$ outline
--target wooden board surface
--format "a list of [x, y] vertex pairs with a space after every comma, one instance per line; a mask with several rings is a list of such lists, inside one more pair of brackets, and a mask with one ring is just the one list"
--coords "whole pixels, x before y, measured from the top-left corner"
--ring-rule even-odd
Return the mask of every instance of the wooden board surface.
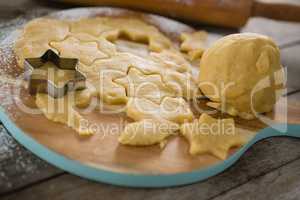
[[[220, 163], [222, 161], [209, 154], [194, 156], [190, 155], [188, 151], [189, 146], [186, 140], [181, 137], [175, 137], [170, 139], [164, 149], [160, 149], [158, 145], [146, 147], [132, 147], [119, 144], [117, 138], [123, 129], [127, 120], [124, 114], [112, 115], [102, 114], [97, 111], [90, 113], [85, 116], [91, 124], [96, 124], [105, 129], [111, 128], [107, 130], [103, 130], [91, 137], [79, 137], [77, 133], [67, 126], [49, 121], [41, 114], [29, 114], [20, 107], [20, 102], [29, 107], [35, 108], [34, 98], [28, 94], [27, 89], [22, 88], [21, 93], [13, 97], [12, 91], [23, 86], [19, 85], [12, 85], [10, 88], [7, 83], [1, 82], [0, 93], [5, 94], [0, 97], [0, 102], [16, 125], [27, 134], [46, 147], [72, 160], [76, 160], [83, 164], [115, 172], [145, 174], [171, 174], [195, 171], [204, 168]], [[167, 19], [124, 11], [107, 9], [81, 9], [83, 10], [65, 11], [53, 16], [62, 17], [66, 16], [73, 19], [83, 17], [104, 16], [108, 14], [115, 16], [123, 16], [134, 15], [142, 18], [150, 23], [158, 23], [157, 26], [175, 42], [178, 41], [179, 34], [183, 31], [191, 31], [192, 28]], [[21, 77], [23, 72], [17, 65], [11, 45], [0, 51], [0, 63], [3, 68], [1, 77], [10, 77], [11, 82], [16, 83], [17, 77]], [[247, 129], [257, 132], [267, 126], [257, 120], [253, 120], [249, 122], [245, 120], [238, 120], [238, 125], [242, 128], [238, 129], [240, 134], [248, 134], [254, 136], [253, 132]], [[273, 113], [269, 113], [270, 118], [281, 119], [284, 113], [278, 112], [275, 108]], [[290, 115], [290, 122], [298, 121], [295, 115]], [[5, 105], [10, 95], [13, 102], [9, 105]], [[116, 133], [111, 132], [116, 127], [120, 130]], [[238, 149], [232, 149], [232, 153]], [[282, 106], [279, 102], [278, 107]], [[164, 26], [158, 26], [164, 23]]]
[[[139, 190], [123, 189], [103, 184], [97, 184], [69, 175], [66, 179], [64, 173], [37, 158], [14, 141], [8, 133], [2, 128], [0, 139], [1, 146], [0, 149], [0, 194], [4, 194], [8, 192], [17, 192], [13, 195], [9, 195], [6, 199], [38, 199], [43, 198], [50, 199], [54, 198], [61, 199], [76, 197], [85, 199], [100, 197], [120, 197], [130, 197], [134, 199], [156, 199], [161, 197], [165, 199], [194, 199], [192, 198], [210, 199], [217, 195], [222, 196], [225, 192], [229, 194], [232, 189], [245, 184], [250, 180], [254, 180], [266, 174], [278, 171], [295, 163], [300, 157], [299, 147], [300, 141], [292, 138], [272, 138], [261, 142], [257, 144], [251, 149], [247, 153], [234, 167], [220, 175], [201, 183], [179, 188], [155, 190]], [[250, 27], [246, 26], [243, 30], [269, 34], [270, 30], [279, 44], [284, 44], [288, 40], [289, 45], [284, 47], [283, 59], [291, 64], [288, 67], [299, 73], [298, 52], [294, 50], [300, 47], [296, 44], [300, 37], [300, 33], [299, 24], [290, 25], [286, 23], [256, 18], [249, 21]], [[19, 0], [11, 3], [11, 9], [7, 9], [3, 6], [3, 16], [6, 12], [7, 19], [13, 18], [16, 9], [20, 10], [19, 16], [16, 20], [8, 21], [3, 19], [3, 23], [0, 24], [1, 28], [0, 37], [9, 34], [16, 24], [25, 19], [29, 19], [39, 14], [44, 14], [53, 10], [53, 5], [49, 4], [44, 5], [37, 2]], [[291, 180], [296, 187], [299, 182], [299, 178], [290, 179], [299, 169], [291, 167], [289, 173], [281, 174], [281, 177]], [[217, 34], [221, 36], [234, 31], [217, 28], [209, 28]], [[265, 191], [247, 190], [248, 195], [254, 194], [257, 199], [264, 199], [258, 197], [266, 192]], [[295, 193], [287, 188], [282, 199], [293, 199], [288, 197]], [[273, 182], [278, 188], [285, 186], [288, 182]], [[298, 80], [297, 74], [294, 74], [293, 78], [288, 79], [292, 82]], [[300, 97], [297, 93], [290, 96], [290, 98], [300, 99]], [[276, 195], [284, 191], [274, 190], [272, 194]], [[288, 88], [292, 91], [299, 89], [300, 85], [296, 85], [296, 88]], [[15, 6], [18, 2], [22, 2], [22, 6]], [[68, 192], [71, 191], [77, 191], [76, 193]], [[280, 33], [284, 31], [284, 36]]]

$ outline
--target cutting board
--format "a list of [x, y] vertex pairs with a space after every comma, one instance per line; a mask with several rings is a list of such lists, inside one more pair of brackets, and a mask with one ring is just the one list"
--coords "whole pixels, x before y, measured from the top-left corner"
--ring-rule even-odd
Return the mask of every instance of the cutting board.
[[[16, 140], [42, 159], [66, 171], [88, 179], [124, 186], [141, 187], [161, 187], [187, 184], [202, 180], [220, 173], [236, 162], [248, 148], [258, 141], [268, 137], [279, 136], [289, 136], [296, 137], [300, 136], [300, 106], [299, 102], [282, 97], [274, 107], [274, 111], [265, 115], [259, 119], [247, 121], [248, 120], [235, 119], [240, 134], [246, 134], [250, 137], [249, 143], [240, 148], [231, 149], [229, 158], [224, 161], [210, 155], [203, 155], [193, 156], [188, 153], [188, 143], [183, 137], [174, 137], [169, 140], [165, 148], [161, 149], [158, 145], [146, 147], [130, 147], [119, 144], [117, 140], [118, 134], [123, 130], [126, 120], [130, 120], [123, 114], [103, 114], [96, 111], [84, 115], [90, 122], [101, 125], [102, 129], [99, 133], [89, 137], [82, 137], [70, 128], [64, 125], [47, 120], [36, 108], [33, 97], [29, 95], [23, 81], [23, 70], [18, 67], [13, 51], [12, 45], [19, 33], [17, 29], [7, 38], [1, 42], [0, 55], [0, 78], [0, 118], [2, 122]], [[54, 13], [46, 17], [65, 19], [78, 19], [84, 17], [107, 16], [135, 16], [155, 25], [175, 42], [179, 42], [179, 33], [184, 32], [191, 32], [195, 29], [181, 23], [163, 17], [113, 8], [81, 8]], [[118, 131], [111, 135], [110, 128], [117, 125]], [[212, 41], [216, 38], [211, 34], [208, 39]], [[206, 109], [204, 104], [202, 106]]]

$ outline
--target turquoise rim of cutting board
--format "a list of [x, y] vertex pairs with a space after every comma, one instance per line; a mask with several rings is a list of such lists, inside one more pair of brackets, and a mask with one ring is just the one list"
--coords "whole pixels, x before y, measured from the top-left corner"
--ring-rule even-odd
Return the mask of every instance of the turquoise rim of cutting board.
[[300, 137], [300, 125], [292, 124], [287, 124], [287, 131], [283, 134], [276, 129], [286, 125], [282, 124], [278, 124], [272, 128], [270, 127], [260, 130], [256, 136], [225, 161], [207, 168], [184, 173], [172, 174], [146, 175], [121, 173], [106, 170], [86, 165], [74, 160], [71, 160], [51, 150], [40, 144], [17, 127], [14, 123], [6, 114], [3, 108], [0, 107], [0, 119], [5, 127], [17, 141], [30, 151], [42, 159], [70, 173], [92, 180], [121, 186], [138, 187], [166, 187], [184, 185], [194, 183], [206, 179], [222, 172], [234, 164], [252, 145], [261, 140], [270, 137], [281, 136]]

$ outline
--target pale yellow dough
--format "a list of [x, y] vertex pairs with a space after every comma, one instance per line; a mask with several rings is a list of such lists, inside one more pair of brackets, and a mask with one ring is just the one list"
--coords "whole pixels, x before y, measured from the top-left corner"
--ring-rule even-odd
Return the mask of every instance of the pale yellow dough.
[[[36, 104], [43, 112], [46, 117], [50, 120], [68, 125], [80, 134], [91, 134], [88, 130], [80, 129], [80, 121], [84, 119], [74, 107], [84, 105], [96, 96], [100, 101], [111, 106], [122, 106], [126, 108], [126, 114], [136, 122], [129, 124], [119, 138], [120, 143], [131, 145], [139, 145], [166, 144], [166, 139], [171, 135], [175, 135], [179, 129], [179, 124], [192, 121], [194, 117], [188, 101], [200, 93], [194, 76], [191, 63], [185, 57], [178, 47], [171, 42], [168, 38], [155, 27], [136, 18], [98, 17], [69, 21], [42, 18], [31, 21], [24, 28], [15, 46], [15, 51], [21, 68], [25, 58], [41, 56], [50, 47], [62, 57], [79, 58], [78, 70], [86, 76], [87, 89], [83, 91], [70, 92], [62, 98], [54, 99], [45, 94], [36, 94]], [[185, 39], [181, 50], [191, 51], [185, 48], [192, 44], [190, 39]], [[59, 82], [64, 83], [70, 79], [68, 73], [59, 78]], [[163, 128], [162, 130], [158, 129], [161, 125], [171, 125], [176, 129]], [[147, 123], [152, 124], [154, 129], [150, 130], [146, 127]], [[75, 100], [69, 99], [73, 95], [77, 96]], [[58, 110], [59, 105], [63, 103], [62, 110]]]
[[109, 56], [104, 53], [98, 49], [98, 45], [97, 42], [82, 42], [78, 39], [74, 37], [69, 37], [65, 39], [65, 40], [57, 42], [50, 42], [50, 45], [54, 48], [58, 50], [59, 53], [60, 51], [60, 56], [70, 58], [78, 58], [83, 64], [87, 65], [91, 65], [96, 59], [106, 58]]
[[128, 73], [126, 77], [118, 78], [120, 79], [115, 79], [114, 82], [119, 84], [125, 87], [127, 92], [127, 96], [129, 97], [133, 97], [144, 98], [151, 100], [159, 104], [164, 97], [169, 97], [173, 96], [174, 98], [175, 94], [174, 91], [170, 88], [163, 82], [160, 74], [152, 74], [146, 75], [136, 68], [130, 68]]
[[147, 24], [140, 20], [133, 18], [117, 18], [103, 17], [101, 18], [83, 19], [76, 22], [72, 24], [71, 32], [82, 32], [90, 34], [97, 36], [103, 35], [109, 40], [116, 40], [119, 36], [127, 37], [132, 40], [138, 42], [144, 42], [149, 44], [149, 49], [155, 51], [161, 51], [162, 49], [171, 47], [172, 45], [171, 41], [161, 33], [160, 33], [156, 27]]
[[81, 124], [85, 119], [77, 112], [75, 108], [76, 106], [80, 107], [84, 107], [88, 105], [90, 101], [91, 96], [88, 90], [82, 90], [84, 91], [72, 92], [68, 93], [67, 95], [62, 98], [55, 99], [50, 96], [46, 94], [38, 93], [36, 96], [36, 104], [39, 109], [43, 112], [47, 119], [52, 121], [61, 123], [65, 124], [73, 129], [81, 135], [89, 135], [94, 133], [88, 130], [81, 128]]
[[204, 113], [200, 117], [200, 118], [191, 123], [186, 123], [181, 126], [180, 131], [183, 136], [189, 141], [190, 145], [189, 152], [193, 155], [199, 154], [210, 153], [219, 158], [225, 160], [231, 147], [241, 146], [246, 143], [250, 139], [246, 135], [238, 134], [235, 128], [234, 120], [230, 118], [226, 119], [216, 119]]
[[181, 73], [176, 71], [172, 71], [168, 70], [169, 71], [164, 71], [162, 74], [162, 78], [166, 85], [173, 90], [177, 97], [183, 97], [188, 100], [190, 100], [196, 97], [198, 97], [202, 95], [199, 90], [197, 85], [195, 79], [192, 74], [188, 73]]
[[181, 36], [182, 43], [180, 47], [183, 52], [187, 52], [190, 59], [193, 60], [200, 58], [201, 58], [205, 50], [205, 44], [207, 37], [207, 32], [203, 31], [196, 31], [198, 32], [188, 33], [182, 33]]
[[222, 106], [221, 110], [226, 111], [230, 114], [237, 115], [248, 120], [254, 118], [256, 113], [262, 113], [271, 111], [281, 93], [278, 89], [283, 88], [283, 72], [280, 60], [280, 53], [278, 48], [274, 42], [268, 37], [251, 33], [244, 33], [242, 34], [235, 34], [227, 36], [219, 40], [208, 49], [204, 54], [201, 60], [200, 67], [199, 86], [202, 92], [213, 101], [218, 103]]
[[182, 98], [178, 97], [175, 98], [171, 97], [166, 97], [162, 100], [161, 104], [157, 104], [152, 101], [145, 98], [130, 98], [128, 102], [126, 107], [127, 107], [126, 111], [127, 115], [136, 121], [139, 121], [145, 119], [162, 119], [170, 121], [177, 123], [182, 123], [192, 121], [194, 116], [192, 112], [189, 107], [188, 103]]
[[[45, 94], [37, 94], [36, 99], [37, 106], [49, 120], [67, 125], [82, 135], [92, 134], [91, 130], [82, 129], [80, 121], [85, 120], [75, 108], [88, 106], [92, 98], [97, 97], [100, 101], [113, 106], [124, 105], [127, 116], [136, 121], [128, 124], [118, 138], [121, 144], [143, 146], [156, 144], [165, 145], [168, 138], [181, 132], [191, 143], [190, 153], [194, 154], [210, 152], [223, 159], [226, 157], [229, 148], [244, 142], [239, 136], [221, 137], [212, 136], [200, 137], [185, 129], [185, 127], [195, 126], [199, 123], [212, 123], [216, 121], [202, 114], [200, 119], [193, 122], [194, 116], [188, 101], [199, 95], [199, 88], [195, 79], [191, 63], [185, 57], [187, 52], [192, 60], [200, 58], [204, 50], [205, 31], [182, 35], [182, 42], [180, 49], [155, 27], [136, 18], [99, 17], [95, 18], [68, 21], [42, 18], [31, 21], [24, 28], [15, 46], [15, 52], [20, 66], [23, 67], [24, 58], [41, 56], [49, 47], [61, 55], [59, 56], [79, 59], [78, 69], [87, 77], [87, 89], [82, 91], [70, 92], [62, 98], [55, 99]], [[70, 74], [66, 74], [58, 80], [64, 82], [70, 79]], [[266, 61], [262, 58], [257, 66], [265, 66]], [[233, 120], [222, 120], [223, 124], [233, 124]], [[260, 71], [265, 71], [265, 67], [259, 67]], [[216, 133], [225, 132], [222, 130]]]
[[158, 143], [163, 147], [167, 138], [172, 135], [176, 135], [178, 130], [180, 128], [178, 124], [170, 122], [171, 121], [152, 119], [144, 119], [144, 120], [132, 123], [126, 126], [124, 130], [121, 134], [118, 139], [120, 143], [128, 145], [141, 146], [149, 145], [158, 144]]
[[[43, 66], [39, 68], [39, 71], [35, 71], [37, 72], [33, 74], [33, 76], [36, 80], [37, 78], [42, 79], [47, 79], [52, 82], [55, 86], [61, 88], [69, 81], [73, 79], [75, 75], [75, 71], [73, 70], [63, 70], [59, 69], [56, 65], [50, 62], [46, 62]], [[47, 72], [48, 73], [43, 73], [43, 72]]]
[[184, 58], [180, 52], [165, 49], [165, 50], [162, 51], [158, 53], [159, 52], [153, 52], [150, 54], [152, 57], [152, 59], [162, 64], [167, 69], [171, 69], [180, 72], [190, 72], [191, 68], [191, 64]]
[[38, 57], [42, 55], [46, 50], [52, 48], [48, 45], [52, 41], [59, 41], [64, 39], [69, 33], [69, 27], [67, 22], [62, 20], [48, 19], [41, 18], [32, 21], [26, 25], [17, 41], [15, 45], [15, 51], [17, 58], [19, 66], [23, 67], [24, 62], [24, 58], [33, 57]]

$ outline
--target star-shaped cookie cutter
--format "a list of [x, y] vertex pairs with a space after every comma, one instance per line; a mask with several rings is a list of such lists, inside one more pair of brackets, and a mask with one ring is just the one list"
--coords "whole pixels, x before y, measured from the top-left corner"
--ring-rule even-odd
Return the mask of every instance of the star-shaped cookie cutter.
[[[86, 77], [77, 69], [78, 67], [79, 60], [74, 58], [62, 58], [52, 50], [48, 49], [41, 57], [35, 58], [26, 58], [24, 62], [25, 75], [24, 79], [28, 81], [28, 88], [30, 95], [34, 95], [37, 93], [47, 93], [54, 98], [58, 98], [64, 96], [68, 91], [84, 89], [85, 87], [85, 83]], [[48, 74], [47, 69], [39, 69], [47, 62], [53, 63], [58, 69], [65, 70], [75, 70], [74, 77], [61, 86], [62, 87], [57, 86], [54, 82], [48, 79]]]

